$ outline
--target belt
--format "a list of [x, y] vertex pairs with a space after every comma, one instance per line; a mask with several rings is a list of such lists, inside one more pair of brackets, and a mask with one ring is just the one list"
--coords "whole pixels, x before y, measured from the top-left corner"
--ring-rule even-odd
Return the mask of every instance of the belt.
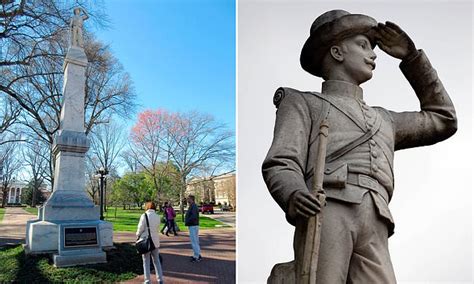
[[375, 192], [379, 194], [385, 201], [388, 205], [389, 198], [388, 194], [385, 188], [375, 179], [369, 176], [364, 174], [348, 172], [346, 183], [366, 188]]

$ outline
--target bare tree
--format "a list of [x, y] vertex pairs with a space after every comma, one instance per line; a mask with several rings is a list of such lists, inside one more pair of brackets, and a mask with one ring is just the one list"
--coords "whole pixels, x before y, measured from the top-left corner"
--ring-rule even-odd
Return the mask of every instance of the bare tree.
[[161, 202], [164, 186], [167, 180], [168, 176], [176, 173], [170, 160], [170, 153], [166, 151], [165, 146], [169, 138], [168, 126], [172, 124], [174, 117], [165, 110], [160, 109], [155, 111], [148, 110], [139, 114], [137, 123], [133, 128], [131, 134], [133, 144], [130, 148], [133, 158], [147, 174], [151, 177], [156, 194], [156, 199]]
[[[116, 171], [118, 164], [117, 165], [119, 155], [127, 143], [124, 127], [113, 122], [105, 124], [100, 124], [93, 129], [90, 136], [91, 140], [91, 146], [88, 152], [88, 159], [93, 171], [89, 178], [94, 178], [94, 174], [99, 168], [103, 167], [108, 173], [112, 173]], [[107, 197], [107, 178], [104, 181], [104, 196]], [[90, 183], [92, 191], [96, 188], [92, 185], [96, 184], [91, 181]], [[106, 199], [104, 204], [107, 204]], [[107, 210], [105, 205], [104, 209]]]
[[0, 146], [0, 169], [2, 196], [2, 202], [1, 206], [5, 208], [8, 198], [8, 190], [11, 185], [12, 181], [14, 180], [15, 174], [19, 171], [22, 166], [21, 160], [17, 154], [19, 149], [19, 143], [8, 143]]
[[113, 122], [110, 123], [98, 125], [92, 132], [90, 136], [91, 146], [88, 153], [91, 157], [95, 157], [95, 159], [90, 159], [96, 170], [102, 167], [110, 171], [114, 168], [116, 168], [117, 159], [127, 143], [125, 131], [123, 126]]
[[92, 157], [92, 156], [88, 154], [87, 156], [86, 163], [86, 189], [89, 194], [96, 205], [97, 203], [98, 205], [99, 195], [98, 197], [99, 189], [99, 180], [96, 173], [97, 169], [93, 166], [99, 162], [95, 161], [91, 161], [94, 159], [98, 159], [96, 157]]
[[216, 122], [212, 116], [197, 112], [177, 113], [168, 113], [162, 110], [156, 111], [146, 111], [140, 114], [138, 121], [132, 130], [132, 137], [135, 144], [133, 150], [141, 156], [140, 162], [144, 167], [149, 166], [152, 172], [154, 169], [152, 165], [161, 159], [174, 166], [178, 169], [181, 184], [180, 199], [181, 212], [184, 213], [184, 196], [188, 179], [193, 173], [205, 167], [211, 168], [211, 165], [222, 165], [226, 162], [233, 161], [235, 149], [233, 141], [234, 134], [228, 130], [224, 124]]
[[17, 122], [20, 115], [21, 111], [20, 107], [10, 98], [4, 95], [0, 95], [0, 145], [11, 142], [17, 142], [24, 141], [20, 137], [17, 132], [13, 127]]
[[[170, 128], [170, 139], [168, 144], [166, 150], [171, 156], [173, 162], [179, 170], [181, 176], [182, 186], [180, 199], [183, 201], [188, 177], [195, 171], [201, 170], [203, 166], [216, 165], [222, 165], [226, 162], [233, 161], [235, 154], [235, 147], [233, 141], [234, 134], [228, 130], [224, 124], [216, 122], [212, 116], [196, 112], [190, 112], [177, 115], [176, 124]], [[181, 202], [180, 209], [184, 216], [184, 202]]]
[[132, 149], [134, 147], [133, 144], [128, 144], [126, 148], [122, 151], [120, 155], [119, 155], [121, 159], [125, 164], [127, 169], [127, 172], [132, 173], [136, 173], [140, 170], [139, 157], [137, 157], [134, 153]]
[[33, 139], [23, 146], [23, 152], [22, 156], [25, 164], [28, 168], [30, 173], [30, 184], [32, 192], [32, 200], [31, 206], [36, 207], [37, 195], [41, 194], [40, 190], [45, 180], [48, 170], [48, 163], [49, 151], [48, 144], [41, 140]]
[[[0, 21], [3, 25], [3, 34], [0, 26], [0, 40], [2, 40], [2, 56], [0, 60], [0, 92], [12, 98], [21, 108], [24, 114], [22, 123], [42, 139], [51, 145], [54, 135], [59, 128], [59, 120], [62, 101], [62, 66], [64, 57], [67, 51], [68, 41], [67, 29], [73, 6], [78, 5], [85, 6], [91, 16], [92, 21], [98, 26], [106, 25], [107, 17], [103, 14], [99, 3], [95, 2], [93, 6], [87, 6], [88, 1], [64, 1], [40, 0], [38, 1], [25, 1], [3, 5], [4, 11], [11, 11], [0, 15]], [[134, 112], [135, 105], [134, 101], [135, 95], [131, 81], [116, 58], [111, 53], [109, 47], [94, 39], [92, 33], [86, 33], [85, 52], [89, 59], [89, 63], [86, 73], [85, 123], [86, 133], [90, 132], [95, 125], [105, 122], [114, 114], [122, 116], [127, 116]], [[50, 156], [49, 179], [53, 183], [54, 159]]]

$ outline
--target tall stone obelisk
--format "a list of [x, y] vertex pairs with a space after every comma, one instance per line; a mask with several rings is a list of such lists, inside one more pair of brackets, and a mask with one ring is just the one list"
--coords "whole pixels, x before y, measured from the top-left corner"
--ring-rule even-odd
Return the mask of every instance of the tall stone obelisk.
[[[39, 211], [38, 219], [27, 223], [26, 249], [27, 253], [54, 253], [54, 262], [56, 266], [67, 266], [91, 263], [106, 262], [106, 256], [102, 249], [113, 246], [113, 232], [111, 223], [99, 220], [99, 207], [95, 205], [86, 192], [85, 187], [85, 154], [89, 147], [89, 142], [85, 133], [84, 122], [84, 102], [86, 77], [85, 73], [88, 62], [82, 43], [82, 32], [74, 31], [73, 25], [71, 43], [64, 61], [63, 100], [60, 119], [60, 129], [54, 138], [53, 151], [55, 158], [55, 167], [53, 193], [44, 205]], [[88, 18], [76, 12], [71, 24], [79, 24], [82, 30], [82, 21]]]

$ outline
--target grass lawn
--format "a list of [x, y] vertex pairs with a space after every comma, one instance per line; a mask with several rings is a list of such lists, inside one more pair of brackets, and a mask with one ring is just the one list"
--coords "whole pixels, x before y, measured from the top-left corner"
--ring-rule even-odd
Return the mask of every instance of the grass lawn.
[[38, 256], [30, 256], [26, 257], [22, 246], [6, 247], [0, 247], [0, 283], [12, 282], [19, 283], [101, 283], [119, 282], [132, 279], [143, 273], [141, 256], [136, 251], [134, 246], [130, 244], [114, 244], [118, 248], [107, 253], [107, 263], [63, 268], [57, 268], [53, 266], [52, 261], [49, 257], [44, 255]]
[[26, 211], [32, 214], [37, 216], [38, 214], [38, 208], [34, 207], [24, 207], [26, 208], [22, 208]]
[[[115, 231], [126, 231], [135, 232], [137, 228], [138, 222], [141, 215], [144, 211], [143, 209], [139, 209], [123, 210], [123, 208], [108, 207], [108, 211], [103, 213], [106, 221], [112, 222]], [[226, 227], [228, 226], [218, 221], [200, 214], [200, 229], [211, 229], [219, 227]], [[181, 230], [187, 231], [187, 228], [181, 220], [181, 214], [177, 214], [175, 220]], [[23, 209], [32, 214], [37, 215], [38, 208], [34, 208], [28, 207]], [[116, 219], [115, 216], [115, 209], [116, 211]], [[162, 217], [161, 213], [159, 217]], [[163, 224], [160, 225], [162, 228]]]
[[5, 208], [0, 208], [0, 222], [2, 222], [5, 211]]
[[[113, 223], [114, 229], [116, 231], [126, 231], [135, 232], [141, 215], [145, 211], [141, 209], [122, 210], [124, 209], [122, 208], [109, 207], [106, 213], [104, 213], [105, 220]], [[218, 221], [200, 214], [200, 229], [212, 229], [218, 227], [227, 227], [226, 225]], [[187, 228], [182, 221], [182, 215], [178, 213], [175, 219], [179, 228], [183, 231], [187, 231]], [[115, 219], [115, 209], [116, 211], [116, 217]], [[162, 228], [163, 224], [160, 225]], [[159, 215], [162, 217], [162, 214]]]

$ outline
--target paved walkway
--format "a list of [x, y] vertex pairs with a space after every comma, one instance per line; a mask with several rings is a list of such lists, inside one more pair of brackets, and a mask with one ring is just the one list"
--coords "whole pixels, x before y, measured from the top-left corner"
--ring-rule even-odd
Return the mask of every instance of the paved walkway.
[[[223, 229], [201, 230], [199, 233], [200, 237], [201, 253], [203, 260], [198, 263], [193, 263], [189, 261], [192, 254], [188, 232], [179, 232], [179, 236], [171, 236], [161, 235], [160, 240], [160, 253], [163, 258], [164, 279], [166, 283], [235, 283], [236, 272], [235, 251], [235, 229]], [[114, 242], [135, 242], [135, 237], [134, 233], [128, 232], [118, 232], [114, 234]], [[144, 281], [143, 275], [125, 283], [139, 283]], [[154, 282], [156, 280], [155, 275], [151, 275]]]
[[217, 220], [229, 226], [235, 227], [236, 221], [236, 213], [234, 212], [228, 212], [218, 211], [216, 210], [214, 214], [208, 214], [202, 215], [216, 220]]
[[[172, 236], [160, 235], [160, 241], [161, 247], [160, 252], [163, 258], [164, 279], [166, 283], [235, 283], [236, 272], [235, 233], [235, 228], [221, 228], [223, 229], [200, 230], [200, 234], [201, 253], [203, 257], [202, 261], [198, 263], [191, 263], [190, 258], [192, 251], [190, 244], [189, 236], [187, 232], [179, 232], [179, 236]], [[24, 243], [26, 230], [26, 222], [37, 217], [20, 208], [12, 207], [7, 207], [2, 223], [0, 225], [0, 246], [10, 244], [15, 244]], [[130, 242], [134, 243], [136, 238], [134, 232], [114, 232], [114, 242], [119, 243]], [[124, 283], [143, 283], [143, 275]], [[151, 275], [154, 282], [156, 280], [155, 276]]]
[[36, 216], [29, 213], [24, 210], [20, 207], [6, 207], [5, 213], [2, 221], [0, 224], [0, 246], [14, 244], [25, 244], [26, 226], [26, 222], [32, 219], [36, 219]]

